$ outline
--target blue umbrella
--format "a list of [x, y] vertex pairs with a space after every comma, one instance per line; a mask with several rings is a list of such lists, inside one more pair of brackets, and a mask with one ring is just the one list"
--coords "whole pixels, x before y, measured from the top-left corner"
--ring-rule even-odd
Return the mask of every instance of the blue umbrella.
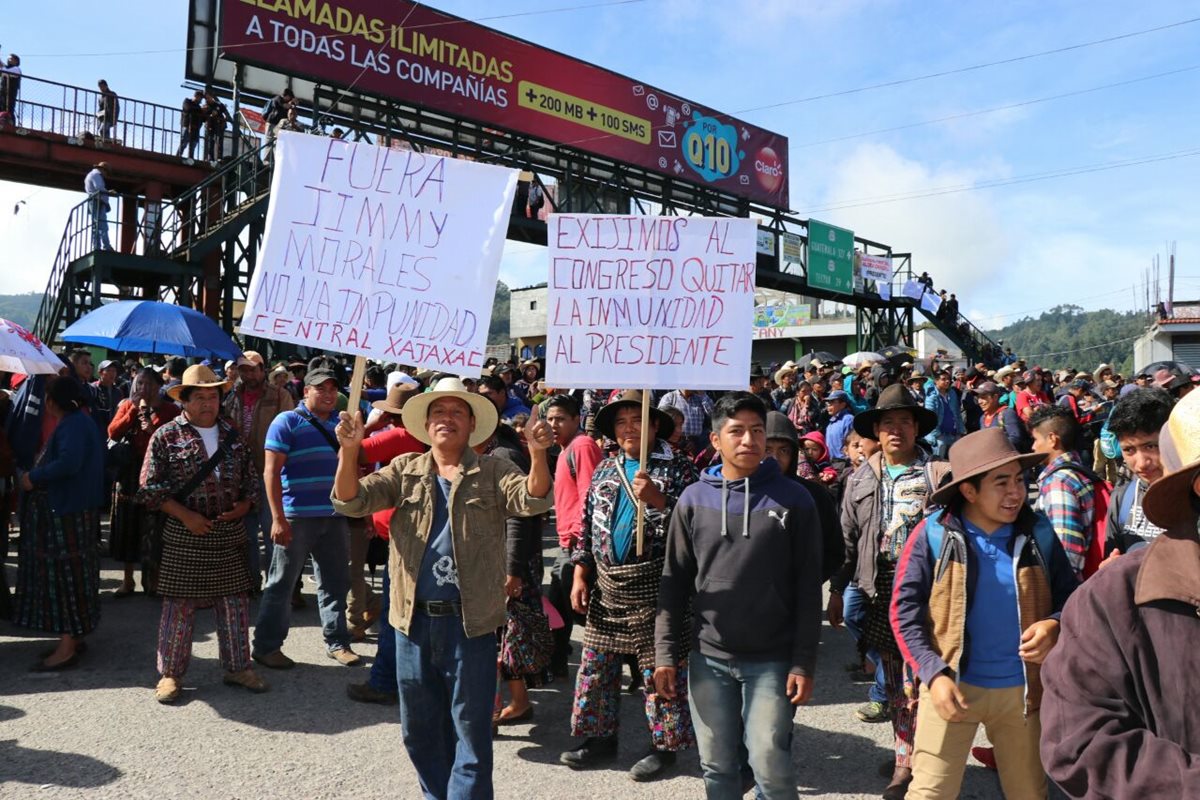
[[153, 301], [130, 300], [107, 304], [88, 313], [66, 329], [61, 338], [65, 341], [102, 347], [121, 352], [166, 354], [193, 357], [214, 357], [234, 360], [243, 353], [226, 333], [208, 317], [190, 308]]

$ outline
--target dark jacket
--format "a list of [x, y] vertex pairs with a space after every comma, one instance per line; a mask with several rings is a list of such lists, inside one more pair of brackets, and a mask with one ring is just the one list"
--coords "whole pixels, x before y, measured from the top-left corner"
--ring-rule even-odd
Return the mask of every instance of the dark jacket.
[[675, 666], [687, 654], [687, 643], [681, 641], [684, 615], [690, 603], [694, 610], [692, 646], [704, 655], [722, 659], [742, 658], [787, 661], [790, 673], [810, 676], [814, 674], [822, 616], [821, 569], [821, 538], [816, 507], [808, 491], [782, 474], [775, 459], [766, 459], [749, 479], [728, 483], [717, 466], [704, 472], [699, 481], [683, 490], [671, 519], [665, 564], [660, 586], [655, 630], [656, 666]]
[[[890, 619], [901, 654], [923, 683], [929, 686], [935, 677], [947, 671], [956, 682], [961, 674], [971, 632], [966, 625], [978, 576], [978, 565], [961, 520], [946, 508], [925, 518], [912, 533], [897, 565]], [[1025, 507], [1013, 525], [1012, 549], [1020, 630], [1024, 631], [1037, 621], [1058, 617], [1069, 596], [1079, 584], [1048, 518]], [[1038, 664], [1024, 663], [1026, 713], [1039, 709], [1042, 692]], [[935, 551], [930, 542], [940, 542]]]
[[821, 578], [822, 582], [828, 581], [835, 575], [842, 565], [844, 556], [844, 540], [838, 510], [832, 491], [819, 482], [798, 476], [790, 476], [799, 483], [808, 491], [814, 502], [822, 534], [822, 561]]
[[[847, 480], [842, 496], [841, 519], [844, 541], [844, 555], [842, 567], [830, 582], [832, 590], [840, 592], [852, 581], [856, 581], [860, 589], [870, 597], [874, 597], [878, 554], [883, 521], [880, 501], [882, 453], [876, 453], [856, 469]], [[929, 460], [925, 466], [930, 494], [938, 487], [949, 472], [949, 462]]]
[[1015, 449], [1023, 453], [1030, 452], [1030, 437], [1026, 427], [1017, 414], [1010, 406], [1002, 406], [998, 412], [989, 421], [980, 416], [979, 429], [985, 429], [995, 427], [1000, 427]]
[[76, 411], [64, 415], [55, 428], [46, 446], [44, 457], [29, 474], [34, 486], [46, 490], [51, 508], [56, 515], [75, 513], [104, 506], [104, 465], [106, 449], [98, 429], [86, 411]]
[[[541, 545], [542, 529], [542, 515], [528, 517], [510, 516], [505, 522], [506, 575], [519, 577], [524, 581], [541, 580], [541, 576], [530, 576], [529, 563]], [[522, 473], [527, 475], [531, 467], [530, 459], [522, 449], [518, 437], [510, 426], [502, 424], [497, 426], [497, 440], [488, 454], [514, 464]]]
[[1122, 556], [1087, 581], [1074, 595], [1063, 613], [1061, 637], [1042, 668], [1045, 693], [1041, 715], [1041, 757], [1048, 774], [1073, 798], [1200, 798], [1200, 725], [1196, 722], [1200, 665], [1200, 545], [1193, 520], [1186, 529], [1161, 534], [1150, 547]]

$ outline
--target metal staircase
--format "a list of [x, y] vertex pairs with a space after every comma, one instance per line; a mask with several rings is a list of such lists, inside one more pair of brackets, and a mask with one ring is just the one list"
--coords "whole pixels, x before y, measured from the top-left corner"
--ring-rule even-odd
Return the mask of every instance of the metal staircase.
[[953, 319], [929, 312], [917, 302], [916, 306], [927, 319], [952, 342], [960, 349], [966, 359], [973, 363], [982, 362], [993, 368], [999, 368], [1004, 349], [962, 314], [958, 312]]
[[101, 228], [91, 198], [71, 209], [33, 330], [43, 341], [55, 344], [67, 326], [102, 303], [118, 299], [155, 299], [200, 308], [209, 276], [216, 278], [221, 302], [220, 316], [226, 330], [233, 331], [235, 289], [245, 299], [263, 231], [270, 188], [269, 147], [249, 148], [199, 183], [171, 200], [155, 201], [132, 195], [109, 194], [111, 207], [106, 228]]

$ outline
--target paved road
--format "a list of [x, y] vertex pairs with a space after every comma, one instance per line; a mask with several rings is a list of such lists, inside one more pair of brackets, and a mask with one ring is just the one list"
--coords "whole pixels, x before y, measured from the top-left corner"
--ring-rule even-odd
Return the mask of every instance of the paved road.
[[[47, 641], [0, 621], [0, 798], [289, 798], [418, 798], [416, 779], [401, 745], [396, 708], [361, 705], [345, 699], [345, 685], [366, 678], [365, 668], [341, 668], [324, 656], [311, 579], [305, 579], [309, 608], [295, 613], [285, 651], [299, 663], [292, 672], [265, 672], [272, 691], [259, 696], [222, 685], [212, 615], [201, 614], [184, 699], [174, 707], [153, 702], [158, 602], [141, 595], [119, 600], [111, 596], [120, 579], [111, 562], [106, 562], [102, 585], [103, 618], [78, 669], [58, 674], [37, 674], [27, 671]], [[628, 696], [621, 709], [623, 735], [619, 760], [611, 768], [577, 773], [557, 763], [560, 752], [572, 746], [568, 731], [571, 684], [561, 680], [533, 693], [536, 711], [532, 724], [505, 729], [496, 743], [496, 793], [499, 798], [701, 798], [703, 790], [696, 753], [685, 753], [669, 780], [635, 785], [623, 773], [641, 755], [647, 743], [638, 698]], [[849, 634], [825, 627], [814, 702], [797, 713], [794, 745], [801, 795], [806, 798], [877, 798], [886, 782], [875, 771], [889, 755], [890, 726], [858, 723], [852, 712], [865, 698], [866, 686], [851, 684], [840, 667], [854, 657]], [[1000, 798], [996, 776], [974, 765], [969, 768], [962, 798]], [[373, 640], [356, 649], [369, 659], [375, 652]]]

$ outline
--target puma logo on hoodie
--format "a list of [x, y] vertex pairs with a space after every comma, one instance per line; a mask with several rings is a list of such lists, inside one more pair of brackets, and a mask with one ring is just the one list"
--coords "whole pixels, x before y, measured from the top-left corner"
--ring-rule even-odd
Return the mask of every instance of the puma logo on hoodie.
[[789, 512], [786, 510], [779, 512], [775, 510], [769, 510], [767, 515], [779, 522], [780, 526], [786, 531], [786, 520]]

